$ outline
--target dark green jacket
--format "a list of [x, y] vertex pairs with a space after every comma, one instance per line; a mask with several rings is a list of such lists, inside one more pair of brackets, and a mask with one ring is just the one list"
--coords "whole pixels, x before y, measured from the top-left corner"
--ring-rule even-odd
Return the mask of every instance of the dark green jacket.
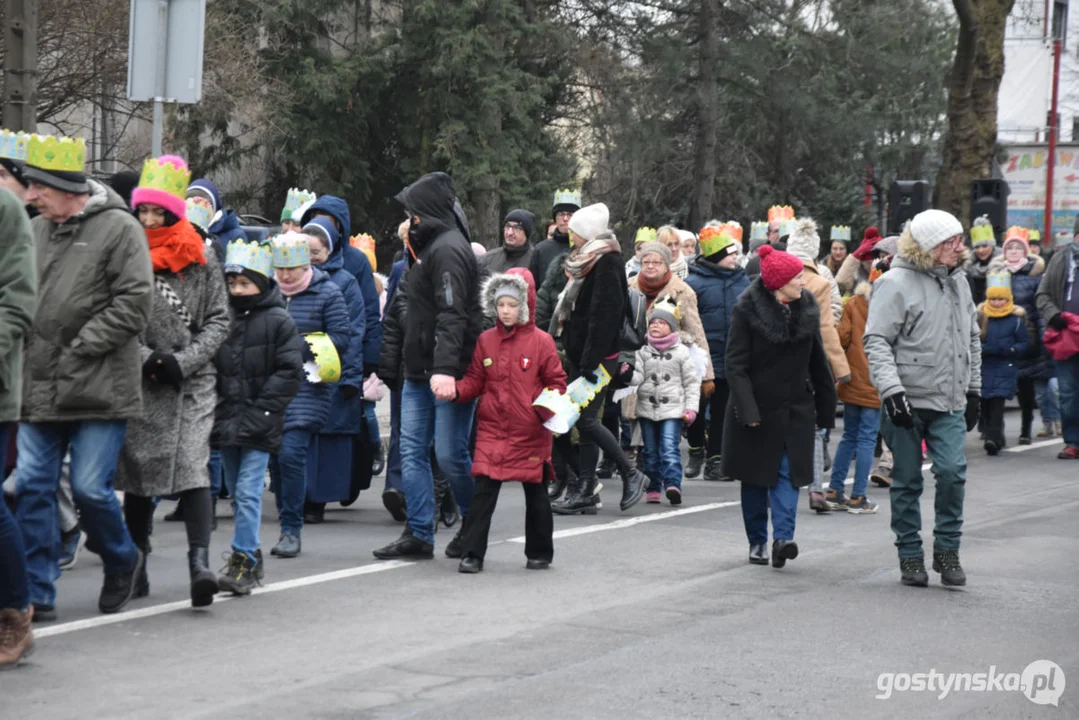
[[29, 218], [23, 205], [13, 194], [5, 189], [0, 189], [0, 422], [5, 423], [18, 421], [22, 399], [22, 373], [24, 344], [30, 331], [37, 302], [33, 247]]
[[24, 378], [22, 418], [32, 422], [133, 419], [142, 415], [142, 377], [138, 336], [147, 326], [153, 302], [153, 278], [147, 240], [142, 228], [115, 192], [92, 180], [90, 199], [82, 212], [59, 225], [40, 216], [32, 222], [38, 276], [39, 302], [28, 347]]

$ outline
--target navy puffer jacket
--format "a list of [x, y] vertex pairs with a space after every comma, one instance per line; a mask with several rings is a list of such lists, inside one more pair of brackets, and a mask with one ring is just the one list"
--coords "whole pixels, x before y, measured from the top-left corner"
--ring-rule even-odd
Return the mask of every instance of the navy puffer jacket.
[[982, 399], [1002, 398], [1011, 399], [1015, 395], [1017, 388], [1018, 372], [1017, 361], [1027, 353], [1031, 345], [1026, 323], [1025, 312], [1017, 306], [1012, 314], [1003, 318], [987, 318], [984, 314], [984, 304], [979, 309], [979, 323], [982, 328]]
[[[339, 289], [330, 279], [328, 275], [317, 268], [313, 268], [313, 277], [309, 286], [305, 291], [285, 299], [286, 307], [301, 336], [319, 332], [327, 333], [341, 357], [347, 354], [352, 334], [346, 302]], [[329, 419], [333, 388], [332, 384], [308, 382], [305, 378], [298, 394], [287, 409], [284, 430], [305, 430], [315, 433], [321, 432]], [[304, 360], [313, 359], [305, 342], [304, 347]]]
[[[1054, 373], [1054, 363], [1041, 341], [1047, 326], [1038, 310], [1035, 297], [1045, 271], [1046, 264], [1044, 259], [1038, 256], [1030, 256], [1025, 266], [1011, 275], [1011, 282], [1014, 304], [1024, 309], [1029, 329], [1033, 335], [1028, 353], [1016, 360], [1019, 377], [1028, 377], [1038, 379], [1050, 379]], [[990, 273], [1006, 272], [1007, 268], [1003, 263], [1003, 258], [998, 257], [991, 262]]]
[[697, 295], [698, 310], [707, 340], [716, 379], [725, 379], [725, 354], [733, 309], [738, 299], [750, 284], [745, 270], [738, 267], [731, 269], [722, 268], [702, 257], [690, 266], [686, 281]]

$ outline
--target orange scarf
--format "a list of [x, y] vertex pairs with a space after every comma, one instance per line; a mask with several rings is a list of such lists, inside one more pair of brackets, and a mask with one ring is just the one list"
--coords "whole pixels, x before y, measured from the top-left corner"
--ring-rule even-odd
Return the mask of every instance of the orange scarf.
[[205, 242], [187, 219], [182, 219], [173, 225], [154, 229], [145, 229], [154, 272], [167, 270], [175, 274], [195, 263], [205, 265], [207, 261], [205, 257]]

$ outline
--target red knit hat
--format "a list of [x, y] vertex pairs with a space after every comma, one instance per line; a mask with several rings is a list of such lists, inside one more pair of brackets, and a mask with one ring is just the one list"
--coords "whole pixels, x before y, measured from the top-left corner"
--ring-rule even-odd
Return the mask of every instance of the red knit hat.
[[805, 269], [802, 260], [790, 253], [778, 250], [769, 245], [764, 245], [757, 250], [760, 258], [761, 278], [766, 289], [773, 291], [783, 287]]
[[856, 259], [860, 261], [869, 260], [874, 247], [882, 240], [879, 231], [876, 227], [868, 227], [864, 234], [863, 240], [858, 248], [853, 254]]

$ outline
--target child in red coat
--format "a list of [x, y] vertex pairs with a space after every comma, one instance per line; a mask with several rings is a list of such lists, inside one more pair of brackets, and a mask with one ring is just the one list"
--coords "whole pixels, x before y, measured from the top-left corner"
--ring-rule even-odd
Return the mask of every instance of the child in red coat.
[[479, 397], [472, 474], [476, 479], [474, 496], [462, 537], [463, 556], [458, 570], [464, 574], [482, 571], [491, 521], [503, 481], [521, 481], [526, 500], [526, 553], [528, 569], [547, 569], [553, 557], [553, 523], [546, 483], [554, 475], [551, 463], [552, 433], [542, 425], [551, 415], [531, 404], [546, 387], [564, 393], [567, 380], [551, 336], [535, 327], [536, 288], [532, 275], [527, 269], [515, 268], [504, 274], [495, 274], [485, 282], [481, 296], [486, 314], [497, 317], [496, 326], [480, 335], [467, 375], [457, 383], [458, 402], [468, 402]]

